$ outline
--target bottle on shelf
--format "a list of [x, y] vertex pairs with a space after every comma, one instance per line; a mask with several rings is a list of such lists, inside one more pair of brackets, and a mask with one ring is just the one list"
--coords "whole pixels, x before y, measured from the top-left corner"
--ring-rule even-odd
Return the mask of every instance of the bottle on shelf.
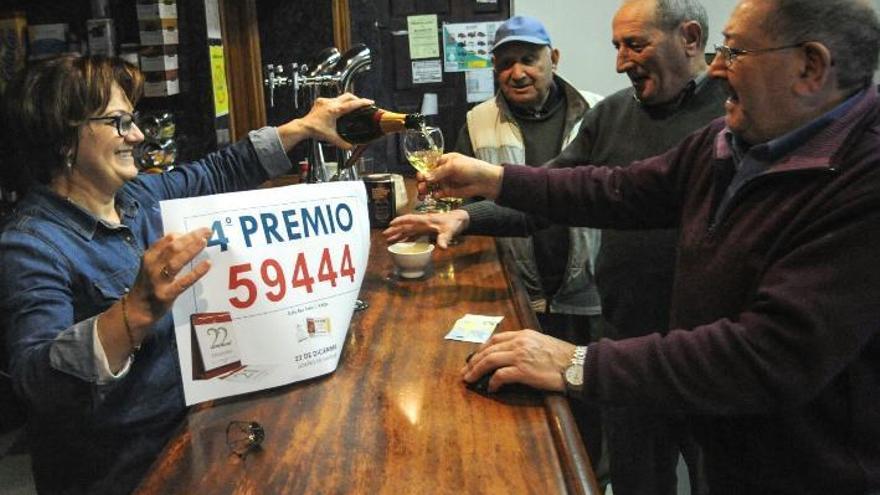
[[406, 114], [387, 111], [372, 105], [354, 111], [342, 116], [337, 120], [336, 129], [338, 134], [347, 141], [353, 144], [365, 144], [387, 134], [399, 132], [409, 129], [420, 129], [424, 123], [424, 117], [419, 113]]

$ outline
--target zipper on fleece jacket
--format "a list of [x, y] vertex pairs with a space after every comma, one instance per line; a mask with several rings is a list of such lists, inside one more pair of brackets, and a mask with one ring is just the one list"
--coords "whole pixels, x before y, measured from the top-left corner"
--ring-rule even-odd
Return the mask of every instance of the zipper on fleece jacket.
[[829, 173], [837, 173], [836, 168], [830, 167], [828, 168], [814, 168], [795, 170], [773, 171], [767, 171], [747, 179], [734, 193], [730, 200], [721, 212], [716, 215], [714, 211], [710, 213], [712, 220], [709, 224], [707, 230], [707, 239], [713, 240], [719, 229], [729, 217], [731, 211], [735, 208], [738, 201], [748, 192], [756, 187], [755, 183], [760, 181], [766, 178], [786, 174]]

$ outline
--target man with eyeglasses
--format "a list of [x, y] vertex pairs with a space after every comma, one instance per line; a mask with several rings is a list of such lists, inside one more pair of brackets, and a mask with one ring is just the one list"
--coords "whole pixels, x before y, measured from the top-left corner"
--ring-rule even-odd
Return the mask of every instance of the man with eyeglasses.
[[[612, 21], [612, 42], [618, 53], [616, 71], [627, 75], [632, 85], [608, 97], [587, 112], [577, 137], [546, 167], [569, 167], [583, 162], [619, 166], [664, 152], [696, 130], [723, 114], [724, 84], [708, 77], [704, 53], [709, 31], [706, 11], [697, 0], [624, 0]], [[668, 327], [677, 231], [673, 229], [645, 230], [602, 230], [600, 249], [593, 264], [602, 305], [602, 336], [617, 339], [639, 336]], [[615, 495], [675, 495], [677, 488], [676, 470], [680, 452], [687, 464], [692, 494], [704, 493], [700, 451], [678, 415], [647, 413], [639, 408], [606, 406], [602, 418], [606, 432], [609, 473]], [[428, 224], [438, 230], [438, 244], [459, 233], [522, 236], [546, 228], [547, 222], [485, 200], [442, 215], [398, 217], [387, 233], [417, 235], [428, 229], [417, 228]], [[579, 428], [595, 431], [594, 417], [580, 416]], [[594, 462], [599, 453], [596, 442], [587, 443]]]
[[705, 452], [711, 494], [870, 494], [880, 490], [880, 272], [875, 267], [880, 244], [880, 102], [872, 79], [880, 52], [880, 23], [873, 8], [863, 0], [740, 0], [724, 30], [724, 41], [708, 72], [728, 87], [724, 119], [711, 123], [668, 152], [621, 168], [587, 166], [559, 169], [496, 166], [449, 154], [427, 178], [441, 187], [441, 194], [486, 196], [500, 203], [568, 224], [637, 229], [680, 227], [669, 331], [619, 341], [603, 340], [584, 349], [528, 330], [494, 335], [465, 366], [462, 377], [469, 382], [494, 369], [489, 390], [517, 381], [550, 391], [566, 391], [586, 399], [662, 413], [686, 413]]

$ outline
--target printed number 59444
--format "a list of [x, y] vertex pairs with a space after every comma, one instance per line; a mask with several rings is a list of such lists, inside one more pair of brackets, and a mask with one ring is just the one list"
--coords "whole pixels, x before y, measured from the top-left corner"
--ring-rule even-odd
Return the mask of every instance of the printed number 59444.
[[[256, 282], [251, 278], [252, 266], [250, 262], [229, 266], [229, 291], [238, 291], [237, 296], [228, 298], [231, 305], [238, 309], [247, 309], [256, 302], [259, 290]], [[343, 249], [337, 273], [329, 248], [324, 248], [320, 260], [317, 275], [317, 283], [329, 283], [333, 287], [337, 287], [337, 277], [348, 277], [352, 283], [355, 277], [355, 269], [352, 262], [349, 245], [345, 244]], [[266, 259], [260, 265], [259, 271], [261, 280], [270, 290], [263, 293], [270, 302], [282, 301], [287, 294], [288, 285], [286, 276], [281, 263], [274, 259]], [[291, 289], [304, 288], [307, 293], [312, 293], [316, 282], [308, 263], [305, 253], [301, 252], [296, 255], [292, 270], [290, 285]]]

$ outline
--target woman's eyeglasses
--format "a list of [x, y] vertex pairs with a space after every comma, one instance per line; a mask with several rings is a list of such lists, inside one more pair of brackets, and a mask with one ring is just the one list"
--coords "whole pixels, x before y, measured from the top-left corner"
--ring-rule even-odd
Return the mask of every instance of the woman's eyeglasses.
[[103, 121], [107, 123], [107, 125], [114, 125], [119, 136], [124, 137], [128, 135], [136, 122], [138, 115], [137, 113], [122, 113], [117, 115], [110, 115], [106, 116], [89, 118], [88, 121]]

